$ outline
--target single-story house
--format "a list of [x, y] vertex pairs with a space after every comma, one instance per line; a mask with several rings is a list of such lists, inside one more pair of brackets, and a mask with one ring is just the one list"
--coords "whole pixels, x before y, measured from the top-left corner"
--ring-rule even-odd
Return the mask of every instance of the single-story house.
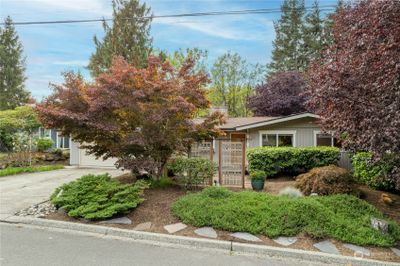
[[[276, 117], [252, 117], [228, 118], [225, 124], [219, 127], [227, 134], [217, 139], [200, 143], [196, 145], [192, 148], [192, 156], [209, 158], [217, 162], [222, 170], [226, 168], [239, 170], [244, 171], [246, 165], [245, 150], [252, 147], [269, 146], [291, 146], [295, 147], [318, 146], [333, 146], [337, 144], [331, 134], [322, 132], [321, 128], [318, 124], [319, 116], [311, 113], [301, 113], [292, 115]], [[85, 150], [79, 148], [79, 144], [71, 140], [70, 153], [70, 164], [80, 167], [92, 167], [115, 168], [115, 159], [102, 160], [86, 154]], [[201, 122], [201, 119], [196, 119], [197, 122]]]
[[70, 147], [70, 138], [65, 136], [63, 136], [55, 129], [47, 129], [42, 127], [41, 126], [35, 134], [35, 136], [39, 137], [40, 138], [48, 138], [52, 139], [53, 143], [53, 148], [60, 149], [69, 149]]

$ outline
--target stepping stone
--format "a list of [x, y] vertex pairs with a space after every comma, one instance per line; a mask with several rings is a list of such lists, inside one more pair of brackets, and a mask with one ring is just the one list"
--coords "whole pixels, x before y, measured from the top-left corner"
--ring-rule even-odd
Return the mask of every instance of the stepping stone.
[[392, 247], [391, 249], [396, 255], [400, 257], [400, 249], [399, 249]]
[[275, 242], [279, 244], [284, 246], [288, 246], [295, 243], [298, 240], [297, 237], [279, 237], [275, 239], [272, 240]]
[[237, 232], [230, 234], [232, 236], [239, 239], [255, 242], [259, 242], [262, 240], [257, 237], [249, 233], [241, 232]]
[[177, 224], [172, 224], [164, 226], [164, 228], [168, 233], [172, 234], [170, 233], [175, 233], [186, 228], [187, 226], [185, 224], [181, 223], [175, 223]]
[[356, 253], [363, 254], [365, 256], [370, 256], [370, 251], [367, 249], [363, 247], [351, 244], [344, 244], [343, 246], [354, 251], [356, 256]]
[[314, 247], [323, 252], [333, 254], [340, 255], [340, 253], [336, 247], [331, 241], [327, 240], [320, 242], [313, 245]]
[[203, 228], [199, 228], [194, 231], [197, 235], [205, 237], [213, 238], [217, 238], [217, 234], [215, 230], [211, 227], [201, 227]]
[[145, 223], [141, 223], [134, 227], [133, 230], [143, 231], [148, 230], [151, 228], [152, 224], [151, 222], [143, 222]]
[[132, 224], [132, 221], [127, 217], [118, 217], [120, 218], [116, 218], [112, 219], [99, 222], [99, 224]]

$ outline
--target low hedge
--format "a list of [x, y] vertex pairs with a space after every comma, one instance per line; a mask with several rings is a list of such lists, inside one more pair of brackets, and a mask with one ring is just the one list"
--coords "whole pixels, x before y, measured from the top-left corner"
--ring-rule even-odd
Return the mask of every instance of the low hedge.
[[387, 174], [391, 171], [396, 164], [400, 165], [400, 162], [396, 162], [395, 158], [388, 157], [376, 162], [372, 161], [373, 154], [369, 152], [359, 152], [352, 157], [352, 163], [354, 175], [360, 182], [365, 184], [374, 189], [391, 190], [395, 189], [395, 183], [385, 178]]
[[101, 175], [86, 175], [76, 180], [63, 185], [56, 189], [50, 198], [51, 202], [58, 208], [62, 207], [66, 210], [69, 216], [74, 217], [80, 217], [93, 220], [110, 218], [115, 215], [126, 213], [137, 206], [144, 201], [142, 196], [144, 188], [148, 188], [148, 182], [140, 180], [133, 184], [122, 184], [118, 181], [111, 178], [109, 174]]
[[296, 174], [305, 172], [315, 167], [330, 165], [337, 165], [340, 157], [340, 149], [333, 147], [259, 147], [250, 149], [247, 153], [248, 162], [250, 171], [261, 170], [266, 173], [267, 177], [275, 175], [279, 173]]
[[[217, 229], [235, 232], [248, 232], [254, 234], [262, 234], [272, 238], [283, 236], [294, 236], [303, 233], [315, 238], [324, 238], [328, 237], [337, 239], [341, 241], [358, 245], [370, 245], [386, 247], [395, 245], [400, 239], [400, 227], [396, 222], [386, 219], [383, 214], [370, 204], [353, 196], [341, 194], [337, 195], [290, 198], [286, 196], [277, 196], [266, 193], [259, 193], [250, 191], [234, 192], [218, 187], [209, 187], [198, 193], [191, 193], [181, 198], [173, 204], [172, 211], [183, 223], [192, 225], [197, 227], [210, 226]], [[378, 218], [387, 220], [389, 224], [389, 233], [383, 233], [371, 227], [370, 218]]]

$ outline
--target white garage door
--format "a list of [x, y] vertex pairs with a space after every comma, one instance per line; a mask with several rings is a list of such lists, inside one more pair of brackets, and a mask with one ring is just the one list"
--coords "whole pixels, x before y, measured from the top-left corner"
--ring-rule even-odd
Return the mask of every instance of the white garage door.
[[115, 168], [115, 164], [116, 160], [115, 158], [110, 158], [106, 160], [101, 159], [103, 158], [96, 159], [96, 157], [95, 156], [86, 154], [86, 150], [82, 149], [79, 149], [80, 154], [79, 159], [79, 167], [89, 167], [108, 168]]

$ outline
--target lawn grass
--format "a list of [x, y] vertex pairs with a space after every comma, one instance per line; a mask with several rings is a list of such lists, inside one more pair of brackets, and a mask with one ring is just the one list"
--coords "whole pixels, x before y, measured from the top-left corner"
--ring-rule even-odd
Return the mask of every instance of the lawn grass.
[[[210, 187], [201, 192], [188, 194], [173, 204], [172, 209], [173, 213], [185, 223], [199, 227], [208, 226], [223, 230], [247, 232], [255, 234], [262, 234], [272, 238], [280, 236], [294, 236], [300, 233], [304, 233], [315, 238], [331, 237], [349, 243], [360, 245], [369, 245], [385, 247], [392, 246], [400, 239], [400, 225], [385, 218], [383, 214], [370, 204], [353, 196], [347, 195], [339, 195], [292, 198], [248, 191], [238, 192], [233, 192], [223, 188]], [[381, 218], [389, 221], [389, 232], [384, 234], [372, 228], [369, 223], [371, 217]]]
[[54, 170], [61, 169], [65, 167], [62, 165], [44, 165], [43, 166], [39, 166], [19, 167], [11, 167], [0, 170], [0, 177], [8, 176], [23, 173], [27, 173], [40, 172]]

